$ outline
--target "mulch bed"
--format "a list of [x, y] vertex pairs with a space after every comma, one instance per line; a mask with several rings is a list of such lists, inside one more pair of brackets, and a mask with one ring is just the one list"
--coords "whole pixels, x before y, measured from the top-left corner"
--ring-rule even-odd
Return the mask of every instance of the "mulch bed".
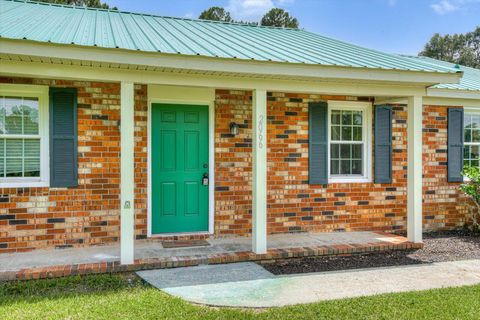
[[420, 264], [436, 262], [460, 260], [473, 259], [480, 259], [480, 236], [470, 234], [465, 231], [453, 231], [449, 232], [433, 233], [424, 235], [424, 248], [419, 250], [396, 251], [377, 253], [358, 254], [347, 256], [332, 256], [310, 257], [262, 263], [264, 268], [276, 275], [302, 273], [347, 270], [365, 268], [399, 266]]

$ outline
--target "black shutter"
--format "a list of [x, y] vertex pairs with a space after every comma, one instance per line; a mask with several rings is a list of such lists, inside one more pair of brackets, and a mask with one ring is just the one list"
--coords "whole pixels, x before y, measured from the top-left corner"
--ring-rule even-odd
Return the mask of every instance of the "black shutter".
[[325, 102], [309, 103], [309, 184], [328, 184], [328, 133], [328, 104]]
[[374, 139], [375, 143], [374, 148], [374, 175], [375, 183], [392, 183], [392, 110], [391, 106], [376, 106], [375, 111], [375, 135]]
[[50, 88], [50, 107], [49, 111], [50, 115], [50, 187], [73, 187], [78, 185], [77, 136], [77, 90], [74, 88]]
[[448, 172], [447, 176], [448, 178], [448, 182], [463, 182], [463, 177], [461, 173], [463, 168], [464, 155], [463, 151], [464, 143], [464, 113], [463, 108], [449, 108], [448, 111]]

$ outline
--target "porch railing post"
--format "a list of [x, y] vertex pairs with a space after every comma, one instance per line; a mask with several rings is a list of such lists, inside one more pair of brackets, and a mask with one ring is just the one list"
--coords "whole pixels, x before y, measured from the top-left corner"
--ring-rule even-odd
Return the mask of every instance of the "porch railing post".
[[253, 126], [252, 140], [253, 144], [253, 157], [252, 161], [253, 169], [252, 194], [252, 251], [258, 254], [266, 253], [267, 249], [267, 128], [267, 116], [266, 105], [267, 103], [266, 90], [255, 89], [253, 92], [252, 112]]
[[423, 185], [422, 170], [422, 118], [423, 102], [421, 96], [412, 96], [408, 98], [407, 115], [407, 148], [408, 158], [407, 181], [407, 233], [409, 241], [416, 243], [422, 243], [422, 189]]
[[121, 208], [120, 227], [121, 264], [134, 264], [134, 84], [131, 82], [121, 82], [121, 123], [120, 121], [121, 151], [120, 162], [121, 168], [120, 204]]

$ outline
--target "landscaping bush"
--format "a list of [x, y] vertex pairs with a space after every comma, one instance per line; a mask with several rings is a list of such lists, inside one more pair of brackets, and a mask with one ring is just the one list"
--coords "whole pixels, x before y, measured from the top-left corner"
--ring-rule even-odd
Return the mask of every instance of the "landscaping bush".
[[468, 227], [472, 232], [476, 233], [480, 233], [480, 168], [476, 166], [465, 166], [462, 175], [468, 179], [460, 186], [460, 190], [467, 196], [470, 201], [466, 202], [466, 206], [469, 212], [471, 223]]

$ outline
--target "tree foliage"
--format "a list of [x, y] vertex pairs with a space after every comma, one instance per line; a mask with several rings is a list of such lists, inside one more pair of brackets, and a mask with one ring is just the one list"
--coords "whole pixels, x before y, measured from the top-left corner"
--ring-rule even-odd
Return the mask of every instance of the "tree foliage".
[[289, 28], [298, 28], [299, 26], [298, 20], [290, 15], [288, 12], [283, 9], [279, 8], [273, 8], [263, 16], [260, 24], [263, 26], [269, 26]]
[[475, 68], [480, 68], [480, 26], [473, 31], [463, 34], [456, 34], [443, 36], [437, 33], [435, 34], [425, 46], [424, 50], [419, 55], [434, 58], [440, 60], [463, 65]]
[[[287, 12], [283, 9], [277, 8], [273, 8], [263, 16], [260, 25], [267, 26], [283, 27], [292, 28], [298, 28], [299, 24], [297, 19], [293, 17]], [[230, 12], [221, 7], [215, 6], [205, 10], [199, 15], [199, 19], [209, 20], [216, 21], [233, 22], [237, 23], [253, 25], [258, 25], [258, 22], [250, 21], [237, 21], [232, 18]]]
[[115, 7], [110, 8], [109, 4], [103, 3], [99, 0], [43, 0], [41, 1], [49, 3], [62, 4], [79, 6], [95, 8], [119, 10]]
[[200, 14], [199, 19], [215, 21], [233, 22], [233, 20], [231, 17], [230, 13], [223, 8], [221, 7], [215, 6], [213, 7], [208, 8], [210, 9], [205, 10]]

